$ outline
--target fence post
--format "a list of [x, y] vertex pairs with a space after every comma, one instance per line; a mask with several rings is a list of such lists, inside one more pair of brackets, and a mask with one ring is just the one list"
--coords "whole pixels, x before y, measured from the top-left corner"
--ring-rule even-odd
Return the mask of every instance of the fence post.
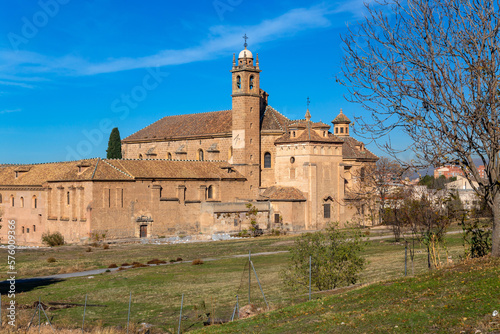
[[250, 261], [250, 263], [252, 267], [258, 283], [260, 289], [262, 294], [267, 307], [268, 309], [269, 307], [269, 306], [266, 300], [265, 295], [262, 288], [257, 274], [255, 268], [252, 261], [251, 263]]
[[251, 295], [250, 297], [251, 291], [251, 267], [250, 269], [251, 263], [251, 250], [249, 250], [249, 273], [248, 271], [249, 276], [248, 293], [248, 302], [250, 305], [251, 301]]
[[405, 241], [405, 276], [407, 276], [407, 249], [408, 243], [409, 242]]
[[312, 272], [311, 270], [312, 256], [310, 256], [309, 259], [309, 300], [311, 300], [311, 272]]
[[[179, 320], [178, 330], [178, 334], [180, 334], [181, 328], [182, 313], [183, 305], [184, 294], [182, 294], [181, 304]], [[213, 314], [212, 317], [214, 317]]]
[[129, 333], [129, 323], [130, 319], [131, 305], [131, 296], [132, 292], [130, 290], [129, 303], [128, 312], [127, 327], [127, 334]]
[[84, 327], [85, 319], [86, 309], [87, 299], [87, 295], [86, 293], [85, 299], [84, 310], [83, 314], [82, 329], [82, 334], [84, 331]]
[[39, 321], [38, 328], [39, 326], [38, 330], [39, 328], [39, 332], [40, 334], [41, 320], [41, 311], [40, 313], [41, 305], [41, 297], [39, 297], [38, 309]]

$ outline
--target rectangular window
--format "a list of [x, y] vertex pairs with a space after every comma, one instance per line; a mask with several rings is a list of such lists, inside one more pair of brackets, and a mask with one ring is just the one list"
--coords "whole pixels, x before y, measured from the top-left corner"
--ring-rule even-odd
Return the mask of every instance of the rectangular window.
[[340, 133], [344, 133], [344, 130], [343, 132], [344, 128], [342, 126], [340, 129]]
[[275, 224], [279, 224], [280, 222], [280, 214], [275, 214], [274, 216], [275, 220]]
[[330, 212], [331, 214], [330, 208], [330, 204], [324, 204], [324, 218], [330, 218]]
[[121, 189], [121, 206], [123, 209], [124, 205], [124, 189]]
[[28, 234], [30, 230], [28, 229], [30, 228], [27, 228], [27, 232]]
[[33, 225], [33, 232], [36, 232], [36, 227], [37, 226]]

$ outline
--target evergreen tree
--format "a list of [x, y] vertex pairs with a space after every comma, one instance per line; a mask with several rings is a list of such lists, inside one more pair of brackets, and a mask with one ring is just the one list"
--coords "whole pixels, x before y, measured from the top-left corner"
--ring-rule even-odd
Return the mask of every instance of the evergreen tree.
[[109, 139], [108, 143], [107, 156], [108, 159], [120, 159], [122, 158], [121, 145], [121, 141], [120, 134], [118, 128], [116, 128], [116, 127], [112, 129]]

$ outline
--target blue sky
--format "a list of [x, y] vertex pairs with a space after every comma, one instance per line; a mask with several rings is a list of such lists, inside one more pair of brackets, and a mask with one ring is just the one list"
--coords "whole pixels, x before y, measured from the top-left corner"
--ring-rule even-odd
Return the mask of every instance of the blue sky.
[[[330, 123], [342, 107], [349, 117], [364, 115], [361, 106], [347, 103], [343, 96], [347, 91], [333, 79], [340, 73], [343, 53], [340, 35], [346, 33], [346, 24], [356, 24], [363, 16], [363, 1], [254, 1], [242, 0], [176, 1], [41, 0], [4, 2], [0, 17], [0, 134], [2, 138], [0, 148], [0, 163], [23, 163], [60, 161], [94, 157], [104, 157], [111, 128], [117, 126], [123, 138], [167, 115], [205, 112], [231, 108], [231, 73], [232, 55], [243, 48], [243, 34], [247, 33], [249, 48], [253, 53], [259, 53], [261, 72], [261, 87], [270, 94], [269, 104], [290, 118], [303, 118], [306, 110], [306, 97], [311, 99], [310, 110], [314, 121]], [[381, 155], [373, 143], [368, 148]]]

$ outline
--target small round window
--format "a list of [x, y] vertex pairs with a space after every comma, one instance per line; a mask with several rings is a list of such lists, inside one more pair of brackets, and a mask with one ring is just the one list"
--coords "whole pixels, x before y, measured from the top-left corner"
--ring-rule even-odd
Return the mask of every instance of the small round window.
[[290, 161], [292, 164], [295, 162], [295, 158], [293, 157], [292, 158], [291, 156]]

